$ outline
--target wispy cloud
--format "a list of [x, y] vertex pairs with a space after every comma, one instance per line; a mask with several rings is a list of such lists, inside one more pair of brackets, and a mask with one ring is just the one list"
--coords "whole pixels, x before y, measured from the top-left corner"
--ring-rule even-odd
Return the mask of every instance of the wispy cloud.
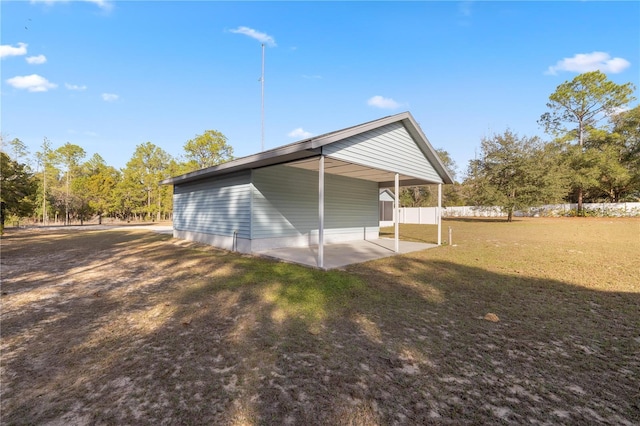
[[458, 25], [465, 27], [470, 26], [472, 21], [473, 7], [473, 1], [463, 1], [458, 3]]
[[17, 47], [10, 45], [0, 45], [0, 58], [3, 58], [13, 56], [19, 56], [27, 54], [27, 43], [17, 43]]
[[108, 93], [102, 93], [102, 99], [107, 102], [113, 102], [118, 100], [120, 95]]
[[607, 52], [600, 52], [596, 51], [591, 53], [577, 54], [570, 58], [564, 58], [556, 63], [554, 66], [550, 66], [544, 74], [551, 75], [556, 75], [560, 71], [564, 71], [580, 73], [589, 72], [598, 70], [607, 73], [611, 73], [615, 74], [623, 71], [630, 66], [630, 62], [625, 59], [617, 57], [613, 59]]
[[275, 47], [276, 45], [275, 39], [271, 36], [267, 34], [245, 26], [241, 26], [235, 29], [229, 31], [236, 34], [242, 34], [255, 39], [262, 43], [263, 43], [271, 47]]
[[320, 75], [309, 75], [303, 74], [302, 77], [306, 79], [315, 80], [324, 78]]
[[288, 133], [287, 137], [288, 136], [292, 138], [308, 138], [313, 136], [313, 134], [304, 130], [304, 129], [300, 127], [295, 129]]
[[57, 84], [51, 83], [45, 78], [41, 76], [36, 74], [25, 76], [17, 76], [6, 80], [7, 83], [15, 88], [20, 89], [26, 90], [30, 92], [45, 92], [49, 90], [57, 87]]
[[65, 82], [65, 86], [68, 90], [77, 91], [83, 91], [87, 89], [87, 86], [85, 85], [79, 86], [81, 85], [77, 85], [66, 83]]
[[469, 17], [472, 15], [472, 11], [473, 1], [463, 1], [458, 4], [458, 9], [461, 15], [465, 17]]
[[37, 65], [46, 63], [47, 60], [45, 56], [45, 55], [40, 54], [42, 55], [32, 56], [26, 57], [25, 59], [27, 63]]
[[371, 106], [384, 109], [396, 109], [403, 105], [390, 98], [386, 98], [382, 96], [377, 95], [370, 98], [367, 102], [368, 105]]
[[113, 5], [112, 1], [108, 0], [84, 0], [88, 2], [95, 4], [102, 9], [106, 10], [110, 10], [113, 6]]
[[[113, 2], [110, 0], [80, 0], [82, 1], [94, 4], [106, 11], [111, 10], [113, 6]], [[42, 3], [47, 5], [51, 5], [63, 3], [68, 3], [73, 0], [31, 0], [30, 2], [33, 4], [38, 3]]]

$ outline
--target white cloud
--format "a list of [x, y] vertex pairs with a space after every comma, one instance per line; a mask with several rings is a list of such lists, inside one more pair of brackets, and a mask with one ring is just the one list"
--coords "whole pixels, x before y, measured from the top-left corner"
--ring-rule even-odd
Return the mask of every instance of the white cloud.
[[248, 36], [257, 40], [262, 43], [266, 44], [271, 47], [275, 47], [276, 45], [275, 39], [271, 36], [270, 36], [265, 33], [260, 32], [248, 27], [241, 26], [236, 29], [230, 30], [230, 32], [238, 34], [242, 34]]
[[19, 56], [27, 54], [27, 43], [18, 43], [18, 46], [16, 47], [9, 45], [0, 45], [0, 58], [3, 58], [11, 56]]
[[390, 98], [386, 98], [379, 96], [374, 96], [367, 101], [367, 105], [385, 109], [395, 109], [400, 108], [401, 104]]
[[79, 91], [83, 91], [87, 89], [87, 86], [85, 85], [79, 86], [81, 85], [77, 85], [66, 83], [65, 82], [65, 86], [68, 90]]
[[470, 17], [472, 14], [472, 10], [473, 2], [471, 1], [462, 1], [458, 6], [459, 13], [466, 17]]
[[[113, 4], [111, 0], [80, 0], [90, 3], [92, 3], [104, 10], [111, 10]], [[38, 3], [43, 3], [47, 5], [51, 5], [63, 3], [68, 3], [72, 0], [31, 0], [31, 4]]]
[[304, 129], [300, 127], [295, 129], [288, 133], [288, 136], [292, 138], [302, 138], [302, 139], [311, 137], [314, 135], [313, 134], [304, 130]]
[[622, 58], [612, 58], [607, 52], [596, 52], [581, 54], [577, 54], [570, 58], [564, 58], [555, 65], [548, 68], [545, 74], [550, 75], [555, 75], [560, 71], [566, 71], [580, 73], [589, 72], [598, 70], [607, 73], [607, 72], [616, 74], [621, 72], [630, 66], [629, 62]]
[[41, 54], [41, 55], [26, 57], [25, 60], [30, 64], [36, 64], [36, 65], [40, 64], [44, 64], [47, 60], [45, 56]]
[[315, 80], [324, 78], [320, 75], [309, 75], [303, 74], [302, 77], [306, 79]]
[[109, 10], [111, 9], [113, 4], [112, 3], [110, 0], [84, 0], [90, 3], [96, 4], [96, 5], [105, 10]]
[[103, 100], [107, 102], [113, 102], [119, 99], [119, 95], [115, 94], [108, 93], [104, 93], [101, 95]]
[[615, 117], [615, 116], [628, 111], [631, 109], [628, 107], [616, 107], [604, 114], [610, 117]]
[[8, 84], [18, 89], [24, 89], [30, 92], [45, 92], [49, 90], [57, 87], [57, 84], [51, 83], [45, 78], [36, 74], [34, 74], [27, 76], [18, 76], [5, 80]]

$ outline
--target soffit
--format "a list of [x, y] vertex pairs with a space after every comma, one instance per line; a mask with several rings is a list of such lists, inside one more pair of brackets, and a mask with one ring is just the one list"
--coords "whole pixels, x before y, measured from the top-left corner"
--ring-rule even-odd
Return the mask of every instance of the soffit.
[[[394, 172], [377, 169], [325, 156], [325, 173], [377, 182], [382, 187], [392, 187], [396, 176]], [[285, 166], [314, 171], [319, 171], [319, 157], [310, 158], [289, 163]], [[399, 179], [401, 184], [410, 185], [422, 185], [434, 183], [422, 180], [418, 180], [411, 176], [400, 174]]]

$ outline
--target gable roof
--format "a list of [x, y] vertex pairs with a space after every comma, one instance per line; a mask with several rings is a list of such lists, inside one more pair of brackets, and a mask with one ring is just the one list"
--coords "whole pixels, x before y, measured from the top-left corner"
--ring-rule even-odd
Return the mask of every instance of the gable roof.
[[163, 180], [160, 184], [180, 184], [245, 170], [302, 160], [321, 155], [323, 147], [350, 137], [394, 123], [401, 122], [424, 155], [432, 165], [444, 183], [449, 184], [453, 183], [453, 178], [446, 169], [414, 118], [408, 111], [395, 115], [389, 116], [343, 129], [317, 136], [237, 159], [218, 165]]
[[382, 201], [394, 201], [395, 199], [395, 195], [390, 189], [386, 188], [379, 190], [379, 200]]

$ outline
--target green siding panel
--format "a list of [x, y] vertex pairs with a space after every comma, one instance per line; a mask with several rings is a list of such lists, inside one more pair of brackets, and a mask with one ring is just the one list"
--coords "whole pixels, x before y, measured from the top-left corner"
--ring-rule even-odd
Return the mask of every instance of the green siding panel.
[[323, 147], [323, 152], [328, 156], [361, 165], [397, 173], [442, 184], [442, 179], [401, 122], [397, 122], [329, 144]]
[[[283, 165], [253, 170], [253, 198], [252, 239], [278, 237], [285, 237], [305, 235], [318, 230], [318, 172]], [[333, 234], [363, 231], [363, 227], [378, 227], [378, 199], [379, 193], [377, 183], [368, 181], [329, 174], [325, 174], [325, 234]]]
[[251, 217], [250, 210], [251, 184], [251, 171], [247, 171], [215, 179], [200, 181], [174, 186], [174, 212], [173, 221], [175, 230], [190, 231], [227, 236], [233, 236], [234, 231], [238, 232], [238, 236], [242, 238], [249, 238]]

